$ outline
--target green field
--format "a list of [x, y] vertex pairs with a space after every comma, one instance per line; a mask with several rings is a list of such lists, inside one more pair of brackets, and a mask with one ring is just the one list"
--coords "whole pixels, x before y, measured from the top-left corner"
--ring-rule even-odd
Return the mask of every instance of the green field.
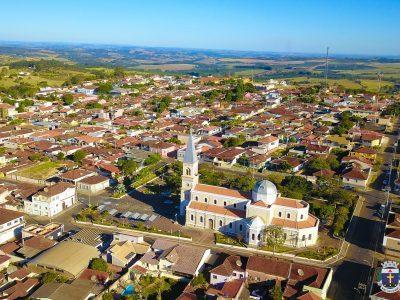
[[[377, 92], [378, 90], [379, 84], [377, 80], [365, 79], [358, 80], [344, 79], [328, 79], [328, 84], [331, 86], [343, 86], [344, 88], [355, 89], [359, 89], [364, 88], [368, 91], [373, 92]], [[291, 83], [304, 84], [315, 84], [319, 83], [324, 84], [325, 80], [322, 78], [293, 77], [295, 78], [286, 78], [287, 81]], [[381, 87], [388, 86], [393, 88], [393, 83], [388, 81], [383, 80], [381, 83]]]
[[48, 161], [44, 162], [41, 162], [32, 166], [26, 168], [21, 170], [16, 174], [23, 177], [25, 177], [35, 179], [42, 180], [46, 179], [55, 175], [60, 167], [62, 166], [62, 164], [58, 162]]

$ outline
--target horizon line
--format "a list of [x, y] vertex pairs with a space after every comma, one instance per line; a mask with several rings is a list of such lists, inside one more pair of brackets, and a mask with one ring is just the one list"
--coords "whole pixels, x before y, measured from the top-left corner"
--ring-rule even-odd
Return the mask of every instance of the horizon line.
[[[0, 47], [4, 44], [31, 44], [64, 45], [62, 44], [72, 45], [97, 46], [97, 47], [104, 46], [145, 48], [156, 49], [186, 50], [225, 52], [249, 53], [260, 54], [295, 56], [310, 56], [325, 57], [326, 55], [326, 46], [321, 53], [313, 52], [291, 51], [292, 52], [280, 51], [256, 50], [222, 49], [224, 48], [204, 48], [188, 47], [166, 46], [154, 46], [138, 45], [126, 43], [115, 43], [93, 42], [62, 41], [33, 41], [11, 40], [4, 40], [0, 39]], [[332, 53], [328, 56], [331, 58], [337, 57], [358, 58], [383, 58], [400, 59], [400, 54], [368, 54], [346, 53]], [[329, 49], [333, 49], [330, 45]]]

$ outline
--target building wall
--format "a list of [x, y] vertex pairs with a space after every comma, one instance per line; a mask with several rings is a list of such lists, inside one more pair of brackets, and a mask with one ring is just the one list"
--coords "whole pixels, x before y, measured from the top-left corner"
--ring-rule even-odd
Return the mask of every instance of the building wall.
[[11, 240], [20, 238], [22, 235], [22, 230], [24, 226], [24, 221], [23, 217], [21, 217], [0, 225], [0, 244], [6, 243], [7, 242]]
[[106, 180], [106, 181], [98, 183], [99, 184], [88, 184], [81, 182], [77, 182], [77, 190], [83, 193], [97, 193], [103, 191], [110, 186], [109, 181], [110, 180]]
[[24, 201], [24, 209], [26, 213], [34, 215], [44, 216], [51, 217], [61, 212], [66, 208], [70, 207], [75, 203], [76, 199], [75, 188], [68, 188], [63, 192], [50, 198], [44, 197], [41, 195], [36, 195], [32, 196], [32, 201]]
[[383, 245], [383, 249], [385, 254], [393, 256], [400, 257], [400, 240], [398, 239], [393, 238], [385, 236], [384, 238]]
[[360, 187], [364, 187], [364, 189], [367, 185], [367, 180], [363, 180], [347, 178], [343, 178], [343, 185], [347, 186], [345, 185]]

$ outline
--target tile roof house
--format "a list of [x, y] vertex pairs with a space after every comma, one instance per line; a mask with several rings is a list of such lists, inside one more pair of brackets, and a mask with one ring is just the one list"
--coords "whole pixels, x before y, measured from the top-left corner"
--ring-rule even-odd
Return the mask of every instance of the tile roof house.
[[111, 246], [106, 250], [105, 257], [108, 262], [123, 268], [127, 267], [139, 254], [139, 256], [143, 255], [150, 250], [150, 245], [145, 242], [140, 243], [136, 243], [129, 241], [124, 241], [115, 244]]
[[245, 280], [243, 279], [233, 279], [235, 280], [224, 282], [222, 285], [218, 286], [212, 286], [207, 289], [206, 294], [209, 297], [215, 297], [218, 299], [230, 299], [234, 300], [245, 299], [242, 295], [243, 290], [244, 292], [245, 286]]
[[24, 200], [24, 211], [29, 214], [43, 216], [51, 217], [58, 214], [67, 208], [72, 206], [76, 201], [76, 190], [75, 186], [69, 183], [65, 182], [60, 182], [53, 185], [44, 188], [32, 196], [31, 199]]
[[25, 223], [24, 218], [22, 213], [16, 211], [0, 208], [0, 245], [14, 239], [18, 239], [21, 238], [21, 234]]
[[232, 255], [227, 257], [222, 264], [210, 270], [210, 284], [215, 285], [236, 279], [241, 279], [245, 278], [245, 265], [243, 260], [244, 259], [237, 255]]
[[250, 256], [247, 263], [246, 270], [246, 277], [249, 282], [260, 282], [264, 281], [273, 280], [283, 281], [289, 277], [290, 271], [291, 266], [289, 262], [275, 259], [271, 258], [267, 258], [258, 256]]
[[190, 278], [198, 275], [203, 270], [206, 259], [209, 257], [211, 250], [205, 248], [194, 246], [181, 245], [165, 240], [156, 240], [152, 247], [152, 250], [144, 254], [144, 256], [134, 264], [149, 270], [147, 271], [154, 274], [171, 274], [182, 277], [188, 277]]

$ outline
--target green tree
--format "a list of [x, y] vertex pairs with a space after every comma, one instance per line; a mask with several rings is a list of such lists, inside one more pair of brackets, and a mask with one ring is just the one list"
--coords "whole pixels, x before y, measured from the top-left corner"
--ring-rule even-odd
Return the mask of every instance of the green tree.
[[126, 72], [124, 68], [120, 66], [119, 66], [115, 68], [113, 73], [114, 77], [119, 78], [123, 78], [126, 74]]
[[55, 282], [64, 283], [68, 281], [68, 278], [59, 274], [52, 272], [47, 272], [41, 275], [41, 284], [45, 284]]
[[89, 267], [90, 269], [95, 270], [107, 272], [108, 270], [108, 265], [106, 261], [102, 258], [93, 258], [90, 262]]
[[147, 166], [148, 165], [152, 165], [158, 163], [161, 159], [161, 155], [157, 153], [154, 153], [150, 155], [144, 160], [144, 164]]
[[109, 292], [107, 292], [102, 295], [102, 300], [113, 300], [114, 298], [114, 297], [113, 293]]
[[246, 140], [244, 136], [242, 135], [238, 135], [238, 137], [230, 137], [224, 141], [223, 145], [225, 146], [223, 147], [237, 147], [243, 144]]
[[165, 96], [160, 99], [155, 98], [152, 102], [154, 107], [153, 106], [153, 111], [159, 113], [161, 113], [168, 109], [172, 101], [172, 98], [169, 96]]
[[283, 293], [280, 284], [277, 282], [276, 282], [273, 288], [270, 292], [270, 295], [273, 300], [282, 300], [283, 298]]
[[208, 283], [203, 273], [198, 273], [200, 274], [192, 279], [191, 285], [195, 288], [206, 288], [208, 285]]
[[229, 185], [232, 189], [233, 188], [243, 191], [251, 191], [253, 188], [256, 182], [255, 178], [249, 173], [248, 172], [246, 176], [235, 177], [229, 180]]
[[140, 290], [140, 294], [144, 296], [146, 299], [155, 294], [157, 300], [161, 300], [162, 298], [162, 293], [170, 290], [171, 289], [171, 285], [167, 282], [165, 278], [161, 277], [152, 277], [148, 278], [144, 277], [140, 282], [141, 289]]
[[42, 157], [42, 155], [38, 153], [33, 153], [35, 154], [32, 154], [28, 156], [29, 160], [31, 160], [33, 162], [39, 161]]
[[181, 177], [182, 175], [183, 169], [182, 162], [178, 161], [176, 161], [168, 167], [168, 171], [164, 178], [165, 181], [168, 187], [170, 187], [172, 193], [179, 194], [181, 189], [182, 181]]
[[100, 103], [96, 102], [90, 102], [86, 104], [85, 107], [87, 109], [101, 109], [102, 107], [102, 105]]
[[237, 160], [238, 164], [239, 164], [243, 166], [248, 166], [250, 165], [250, 161], [248, 156], [246, 155], [241, 155], [243, 156], [239, 157], [238, 162]]
[[100, 83], [97, 89], [97, 93], [100, 94], [109, 94], [110, 92], [113, 88], [111, 83], [102, 83], [101, 85]]
[[322, 170], [329, 170], [330, 168], [330, 166], [328, 162], [325, 158], [321, 157], [316, 157], [318, 158], [314, 158], [308, 165], [308, 169], [309, 169], [311, 173]]
[[73, 95], [69, 93], [65, 94], [62, 96], [62, 100], [64, 104], [64, 105], [68, 105], [68, 106], [73, 104], [74, 100]]
[[292, 170], [292, 166], [286, 161], [284, 160], [277, 166], [277, 170], [282, 172], [286, 172], [290, 170]]
[[116, 185], [114, 189], [114, 196], [119, 197], [123, 195], [127, 192], [125, 187], [124, 184], [120, 183]]
[[277, 247], [283, 245], [285, 241], [285, 236], [282, 227], [274, 225], [273, 225], [266, 227], [263, 232], [262, 241], [268, 245], [273, 247], [273, 252], [275, 252], [276, 248]]
[[74, 162], [81, 164], [83, 159], [88, 155], [86, 151], [82, 150], [78, 150], [75, 152], [74, 153], [72, 157]]
[[201, 182], [206, 184], [213, 185], [218, 185], [216, 186], [222, 185], [222, 183], [225, 178], [225, 177], [224, 173], [220, 172], [216, 172], [205, 167], [201, 167], [199, 171], [200, 177]]
[[59, 152], [57, 155], [57, 160], [64, 160], [65, 158], [65, 154], [63, 152]]
[[130, 159], [126, 160], [120, 160], [119, 164], [122, 171], [125, 176], [132, 176], [137, 170], [139, 166], [138, 165], [134, 160]]
[[331, 198], [333, 193], [337, 191], [340, 188], [341, 184], [340, 179], [336, 177], [320, 176], [318, 176], [316, 182], [316, 192], [317, 196], [330, 199]]
[[287, 176], [282, 182], [283, 192], [284, 196], [289, 197], [300, 199], [309, 198], [311, 195], [313, 186], [311, 182], [304, 178], [299, 176], [297, 176], [291, 175], [293, 176]]
[[336, 209], [335, 210], [335, 206], [331, 205], [326, 205], [322, 206], [319, 212], [319, 217], [324, 220], [327, 221], [331, 220], [334, 217]]
[[343, 230], [347, 221], [348, 221], [349, 215], [349, 210], [348, 208], [344, 206], [340, 206], [337, 210], [332, 228], [333, 229], [333, 233], [337, 236], [341, 235], [343, 232]]
[[178, 145], [182, 145], [182, 142], [176, 137], [170, 137], [172, 138], [168, 139], [168, 142], [177, 144]]

